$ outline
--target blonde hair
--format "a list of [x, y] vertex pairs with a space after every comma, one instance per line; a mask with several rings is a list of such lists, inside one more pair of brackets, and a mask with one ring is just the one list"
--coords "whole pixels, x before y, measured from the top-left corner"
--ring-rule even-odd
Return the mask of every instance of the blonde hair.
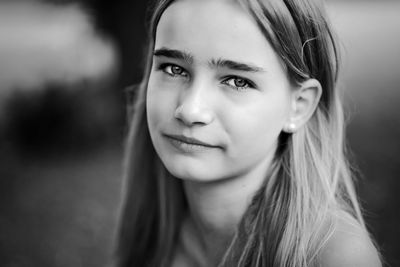
[[[316, 0], [238, 0], [244, 9], [251, 15], [286, 67], [289, 77], [293, 83], [300, 83], [313, 77], [321, 83], [323, 91], [321, 99], [315, 112], [310, 120], [294, 134], [282, 133], [279, 138], [279, 145], [265, 182], [256, 194], [238, 226], [237, 232], [225, 254], [219, 266], [263, 266], [306, 267], [318, 265], [318, 253], [333, 232], [337, 215], [342, 211], [349, 213], [365, 228], [360, 209], [353, 186], [352, 177], [346, 160], [344, 148], [344, 125], [342, 108], [336, 84], [338, 75], [338, 54], [335, 39], [329, 25], [322, 3]], [[121, 216], [117, 255], [117, 265], [121, 267], [136, 266], [169, 266], [174, 247], [186, 207], [186, 202], [181, 182], [170, 175], [160, 161], [152, 145], [147, 127], [145, 102], [148, 78], [150, 73], [156, 28], [161, 15], [174, 0], [160, 0], [155, 3], [150, 26], [149, 48], [144, 78], [138, 88], [128, 140], [126, 155], [125, 196]]]

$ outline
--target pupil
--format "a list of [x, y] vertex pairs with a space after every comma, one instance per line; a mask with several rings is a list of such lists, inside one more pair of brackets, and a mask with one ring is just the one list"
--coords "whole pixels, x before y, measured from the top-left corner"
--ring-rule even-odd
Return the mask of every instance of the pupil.
[[236, 79], [234, 80], [235, 86], [240, 87], [244, 87], [246, 84], [246, 82], [242, 79]]
[[182, 70], [181, 68], [177, 66], [173, 66], [172, 68], [172, 72], [175, 74], [181, 74]]

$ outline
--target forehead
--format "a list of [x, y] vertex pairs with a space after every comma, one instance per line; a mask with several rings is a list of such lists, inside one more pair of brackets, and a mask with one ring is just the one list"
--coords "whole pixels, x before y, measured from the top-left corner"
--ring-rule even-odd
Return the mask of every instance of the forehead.
[[177, 1], [173, 1], [171, 5], [165, 10], [160, 21], [160, 25], [166, 22], [173, 23], [177, 23], [176, 27], [182, 23], [189, 23], [194, 26], [200, 24], [209, 30], [217, 28], [221, 29], [224, 25], [228, 24], [238, 30], [241, 28], [248, 28], [248, 16], [235, 0], [179, 0]]
[[259, 65], [267, 65], [273, 60], [278, 61], [277, 57], [272, 48], [254, 20], [236, 1], [230, 0], [181, 0], [175, 2], [166, 9], [159, 22], [156, 34], [156, 48], [165, 47], [187, 51], [197, 57], [205, 60], [222, 57], [235, 60], [250, 61]]

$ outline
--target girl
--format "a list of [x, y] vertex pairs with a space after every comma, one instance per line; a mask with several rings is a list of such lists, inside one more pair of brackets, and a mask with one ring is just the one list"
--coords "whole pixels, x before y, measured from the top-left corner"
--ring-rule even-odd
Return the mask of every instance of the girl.
[[118, 267], [167, 266], [272, 266], [282, 267], [337, 266], [381, 266], [378, 254], [367, 233], [357, 201], [343, 147], [343, 116], [336, 86], [338, 63], [337, 48], [322, 5], [318, 0], [160, 0], [154, 5], [150, 31], [149, 53], [143, 81], [139, 88], [133, 114], [126, 159], [126, 188], [118, 242]]

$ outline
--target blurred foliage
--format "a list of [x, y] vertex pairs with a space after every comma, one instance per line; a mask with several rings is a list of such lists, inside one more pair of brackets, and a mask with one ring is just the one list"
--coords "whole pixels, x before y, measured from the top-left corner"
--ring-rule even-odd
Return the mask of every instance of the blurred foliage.
[[108, 142], [120, 142], [123, 136], [124, 110], [124, 104], [121, 100], [122, 96], [112, 90], [99, 84], [91, 85], [83, 83], [69, 88], [64, 85], [49, 85], [41, 90], [23, 91], [16, 90], [9, 98], [3, 110], [5, 114], [3, 124], [3, 142], [17, 150], [23, 155], [35, 157], [46, 154], [62, 156], [69, 153], [81, 153], [103, 145]]

